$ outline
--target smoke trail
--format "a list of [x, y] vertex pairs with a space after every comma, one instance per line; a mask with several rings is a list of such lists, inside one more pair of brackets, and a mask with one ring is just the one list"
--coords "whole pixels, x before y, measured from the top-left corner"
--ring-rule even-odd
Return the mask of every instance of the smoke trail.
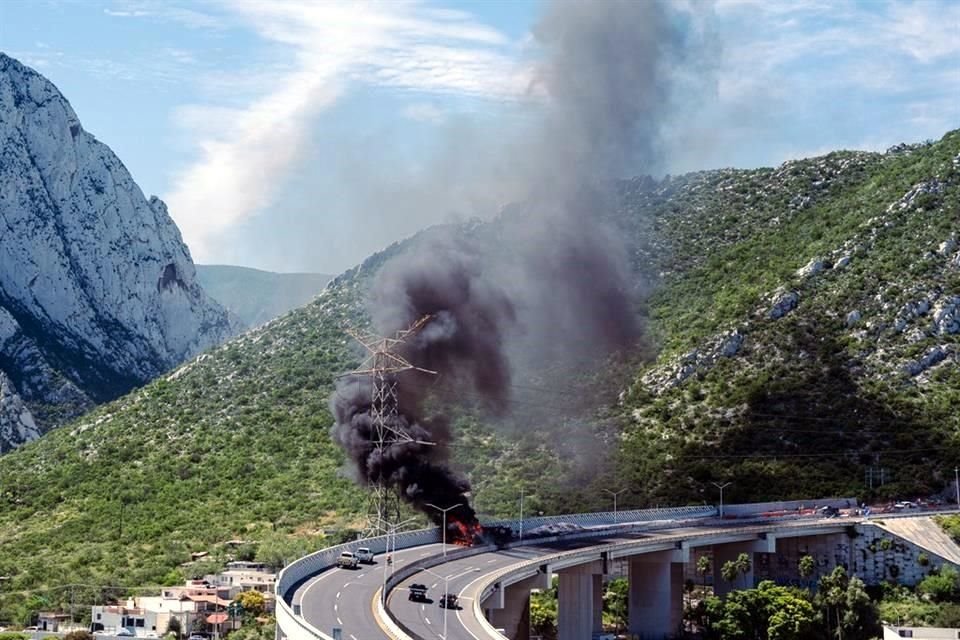
[[[386, 336], [404, 329], [426, 314], [431, 316], [430, 322], [405, 344], [401, 354], [420, 368], [441, 372], [447, 383], [478, 393], [495, 409], [505, 405], [510, 378], [509, 364], [501, 347], [504, 330], [514, 321], [514, 307], [503, 291], [487, 280], [478, 246], [467, 239], [447, 235], [441, 230], [419, 251], [401, 256], [380, 274], [371, 293], [370, 305], [375, 326]], [[435, 391], [433, 375], [412, 371], [394, 377], [399, 397], [399, 413], [389, 426], [411, 438], [413, 442], [398, 442], [378, 451], [371, 414], [372, 384], [367, 378], [349, 378], [340, 383], [330, 402], [336, 421], [332, 435], [350, 455], [360, 481], [370, 485], [382, 481], [439, 524], [442, 514], [426, 505], [432, 504], [442, 508], [462, 505], [450, 511], [449, 520], [471, 526], [477, 521], [468, 500], [469, 483], [446, 465], [451, 430], [444, 416], [427, 416], [423, 404], [428, 392]]]
[[[432, 230], [427, 240], [385, 265], [378, 275], [368, 306], [376, 328], [384, 335], [404, 328], [427, 313], [434, 318], [409, 346], [405, 355], [419, 366], [435, 370], [462, 389], [481, 395], [493, 410], [508, 408], [511, 373], [517, 366], [566, 357], [602, 356], [634, 346], [642, 334], [635, 309], [636, 278], [630, 269], [629, 254], [617, 231], [608, 222], [615, 208], [614, 179], [639, 170], [651, 171], [658, 161], [660, 123], [671, 108], [672, 76], [686, 54], [685, 20], [660, 3], [626, 0], [591, 3], [560, 0], [551, 3], [534, 34], [544, 54], [534, 83], [546, 96], [536, 107], [535, 127], [509, 146], [512, 155], [503, 163], [522, 171], [527, 185], [526, 199], [505, 211], [486, 234], [458, 227]], [[355, 394], [341, 388], [331, 403], [337, 420], [333, 434], [348, 452], [361, 480], [372, 484], [381, 475], [414, 505], [467, 503], [468, 482], [446, 466], [450, 427], [442, 418], [426, 417], [423, 407], [430, 383], [421, 374], [404, 374], [396, 379], [400, 390], [398, 428], [416, 438], [440, 443], [437, 449], [413, 443], [391, 446], [380, 459], [371, 442], [369, 386], [354, 383]], [[467, 524], [474, 522], [474, 513], [467, 505], [454, 516]], [[438, 520], [439, 513], [423, 509]]]

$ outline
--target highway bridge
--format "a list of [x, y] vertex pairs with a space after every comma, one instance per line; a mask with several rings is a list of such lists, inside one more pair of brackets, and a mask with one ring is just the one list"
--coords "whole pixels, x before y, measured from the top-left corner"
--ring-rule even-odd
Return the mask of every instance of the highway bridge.
[[[680, 626], [683, 584], [698, 553], [710, 552], [715, 576], [724, 562], [746, 552], [753, 558], [751, 569], [734, 583], [715, 582], [717, 593], [753, 586], [755, 580], [795, 575], [798, 555], [814, 555], [822, 574], [841, 563], [870, 582], [878, 579], [896, 562], [901, 583], [919, 579], [925, 569], [947, 562], [960, 565], [960, 549], [935, 527], [889, 527], [885, 522], [845, 518], [756, 518], [770, 505], [741, 505], [724, 509], [742, 517], [720, 520], [712, 506], [563, 516], [525, 521], [526, 531], [546, 525], [568, 524], [555, 534], [517, 540], [502, 548], [483, 546], [468, 548], [440, 544], [440, 530], [434, 529], [397, 534], [395, 544], [385, 536], [323, 550], [292, 563], [280, 575], [277, 586], [278, 640], [397, 640], [442, 638], [446, 640], [495, 640], [529, 638], [529, 590], [549, 586], [552, 575], [559, 579], [559, 631], [561, 640], [584, 640], [599, 635], [603, 577], [622, 574], [629, 578], [629, 631], [645, 638], [664, 638]], [[365, 545], [377, 552], [376, 563], [353, 571], [334, 567], [339, 552]], [[414, 582], [428, 586], [428, 602], [410, 601], [409, 588]], [[459, 596], [459, 608], [446, 610], [437, 605], [445, 591]], [[389, 567], [384, 559], [388, 541], [394, 550]], [[924, 569], [915, 561], [922, 552], [931, 564]], [[501, 523], [519, 533], [520, 522]], [[896, 544], [879, 544], [882, 539], [896, 540]]]

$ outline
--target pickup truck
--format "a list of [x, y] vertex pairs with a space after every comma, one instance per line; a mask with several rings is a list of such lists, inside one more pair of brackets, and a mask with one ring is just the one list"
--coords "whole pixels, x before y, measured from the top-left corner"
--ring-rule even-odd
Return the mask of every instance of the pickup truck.
[[369, 548], [361, 547], [356, 550], [355, 554], [358, 559], [359, 563], [370, 564], [374, 564], [374, 554]]
[[337, 566], [341, 568], [357, 569], [359, 566], [359, 559], [355, 554], [349, 551], [343, 551], [337, 559]]

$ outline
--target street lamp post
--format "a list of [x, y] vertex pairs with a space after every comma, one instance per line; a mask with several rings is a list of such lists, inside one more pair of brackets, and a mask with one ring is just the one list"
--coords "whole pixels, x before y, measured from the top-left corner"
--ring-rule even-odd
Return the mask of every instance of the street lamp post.
[[436, 578], [444, 580], [444, 598], [443, 607], [444, 611], [443, 622], [443, 633], [442, 638], [446, 640], [447, 636], [447, 612], [448, 610], [446, 601], [448, 596], [448, 586], [449, 576], [441, 576], [427, 568], [422, 569]]
[[446, 560], [447, 551], [446, 546], [446, 534], [447, 530], [446, 523], [446, 516], [447, 512], [457, 507], [462, 506], [462, 503], [458, 503], [445, 508], [440, 507], [430, 503], [426, 503], [426, 505], [435, 509], [441, 512], [443, 516], [442, 532], [443, 556], [445, 562]]
[[381, 601], [386, 605], [386, 585], [389, 567], [392, 562], [391, 547], [391, 537], [393, 540], [395, 555], [395, 543], [396, 533], [398, 529], [408, 524], [417, 520], [419, 518], [413, 517], [401, 522], [396, 523], [392, 525], [388, 525], [388, 529], [385, 553], [384, 556], [384, 563], [383, 580], [381, 592]]
[[959, 511], [960, 509], [960, 467], [955, 467], [955, 484], [957, 500], [957, 505]]
[[614, 506], [614, 525], [618, 524], [618, 518], [617, 499], [619, 494], [624, 492], [627, 488], [624, 488], [617, 491], [616, 492], [604, 489], [605, 492], [613, 496]]
[[524, 491], [521, 487], [520, 494], [520, 511], [519, 537], [519, 541], [522, 545], [523, 537], [523, 509]]
[[720, 489], [720, 493], [719, 515], [722, 520], [724, 514], [723, 509], [723, 492], [724, 488], [732, 484], [732, 482], [727, 482], [722, 484], [714, 482], [711, 483]]

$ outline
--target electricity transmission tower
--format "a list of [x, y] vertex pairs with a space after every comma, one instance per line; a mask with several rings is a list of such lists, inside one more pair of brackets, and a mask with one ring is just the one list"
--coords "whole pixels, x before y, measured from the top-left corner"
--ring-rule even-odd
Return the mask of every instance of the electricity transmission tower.
[[[382, 461], [385, 453], [394, 444], [415, 442], [431, 446], [436, 443], [416, 440], [407, 433], [396, 428], [399, 413], [398, 404], [397, 378], [400, 373], [413, 370], [432, 375], [438, 373], [414, 365], [406, 360], [399, 352], [403, 345], [420, 331], [433, 317], [426, 314], [406, 329], [398, 331], [393, 337], [385, 337], [366, 331], [347, 329], [347, 333], [368, 351], [368, 355], [359, 368], [345, 375], [370, 378], [372, 390], [370, 412], [375, 460]], [[367, 516], [368, 521], [362, 536], [367, 537], [389, 532], [389, 501], [398, 504], [398, 497], [390, 491], [383, 476], [383, 465], [380, 461], [378, 477], [373, 481]], [[398, 506], [393, 509], [398, 512]]]

